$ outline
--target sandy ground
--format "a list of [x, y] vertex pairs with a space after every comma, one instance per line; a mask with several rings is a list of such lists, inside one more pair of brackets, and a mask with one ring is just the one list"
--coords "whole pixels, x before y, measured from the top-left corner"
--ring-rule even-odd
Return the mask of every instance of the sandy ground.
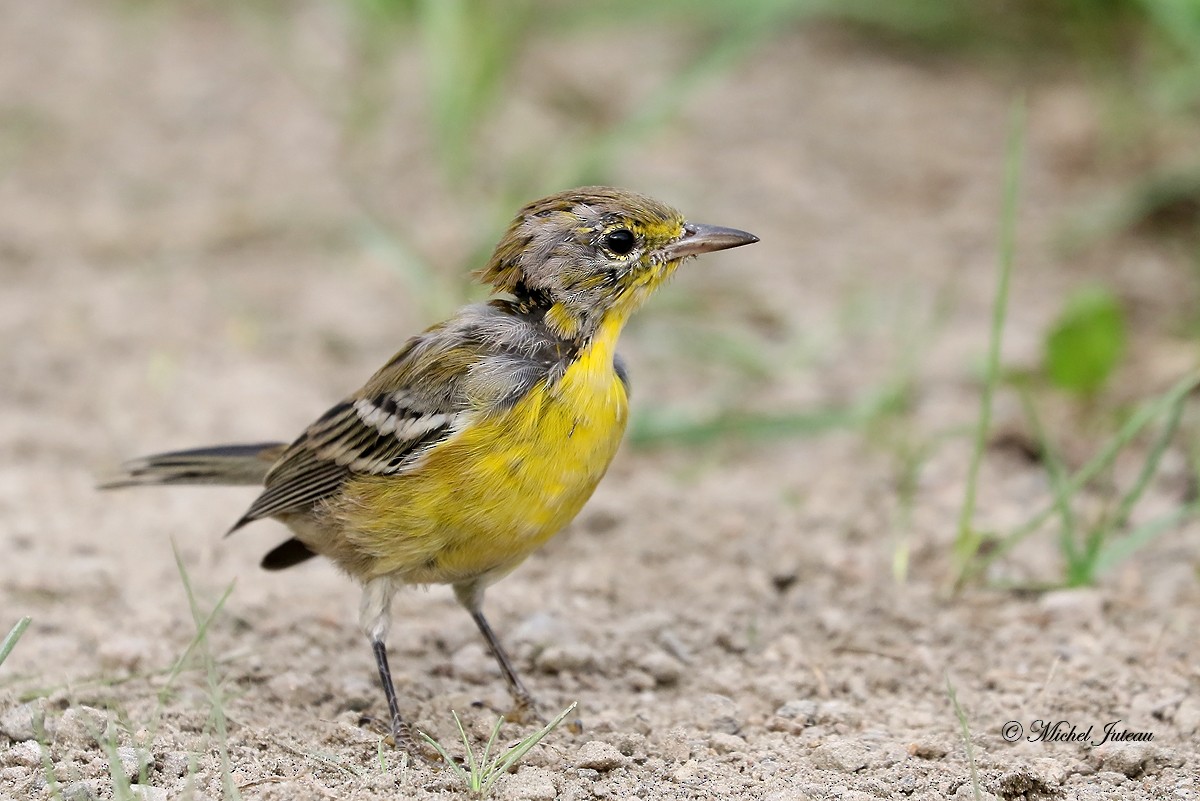
[[[982, 790], [1003, 799], [1196, 799], [1200, 696], [1197, 526], [1167, 534], [1088, 590], [1018, 593], [975, 587], [954, 598], [944, 592], [969, 454], [993, 283], [1005, 129], [1015, 82], [958, 63], [881, 50], [834, 32], [800, 30], [782, 36], [687, 103], [680, 117], [621, 159], [610, 180], [663, 197], [696, 219], [754, 230], [762, 244], [691, 264], [625, 335], [638, 414], [702, 414], [727, 405], [773, 413], [815, 410], [872, 397], [911, 359], [918, 387], [912, 411], [890, 429], [652, 449], [626, 447], [576, 524], [488, 594], [488, 612], [547, 713], [578, 700], [579, 727], [560, 729], [493, 789], [500, 799], [747, 798], [779, 799], [972, 798], [971, 766], [946, 686], [957, 689]], [[245, 488], [95, 493], [94, 478], [117, 460], [149, 451], [220, 442], [289, 438], [364, 378], [437, 310], [370, 235], [346, 181], [346, 135], [326, 101], [345, 67], [345, 22], [315, 6], [284, 17], [276, 38], [238, 15], [127, 4], [5, 3], [0, 31], [0, 430], [0, 628], [24, 614], [35, 621], [0, 674], [0, 799], [113, 798], [113, 765], [148, 764], [134, 794], [148, 798], [345, 799], [460, 797], [462, 787], [447, 769], [403, 763], [360, 718], [383, 711], [370, 652], [355, 623], [357, 590], [325, 563], [265, 575], [256, 562], [286, 534], [270, 521], [221, 539], [254, 494]], [[1097, 113], [1086, 90], [1067, 79], [1032, 86], [1020, 258], [1005, 346], [1006, 364], [1035, 365], [1042, 334], [1068, 288], [1100, 275], [1115, 283], [1147, 326], [1114, 393], [1132, 399], [1170, 384], [1192, 357], [1165, 333], [1194, 286], [1178, 254], [1139, 239], [1068, 253], [1054, 246], [1065, 218], [1118, 180], [1099, 169]], [[508, 697], [472, 625], [443, 587], [400, 596], [390, 650], [406, 715], [450, 745], [456, 709], [479, 745]], [[464, 269], [472, 225], [438, 187], [421, 118], [419, 59], [400, 55], [386, 85], [401, 101], [358, 163], [383, 215], [403, 221], [425, 250], [443, 253], [450, 287]], [[534, 43], [520, 60], [521, 85], [488, 142], [523, 120], [543, 134], [570, 128], [539, 87], [548, 74], [599, 102], [630, 95], [679, 61], [682, 39], [629, 32], [628, 59], [613, 61], [607, 36]], [[1044, 468], [998, 447], [985, 460], [978, 519], [982, 528], [1007, 527], [1049, 500]], [[1101, 740], [1105, 725], [1154, 735], [1151, 742], [1008, 742], [1005, 723], [1062, 722]], [[197, 631], [171, 549], [174, 541], [204, 615], [234, 586], [206, 639], [211, 671], [197, 652], [161, 690]], [[1026, 582], [1056, 575], [1050, 535], [1017, 551], [995, 577]], [[910, 508], [898, 501], [899, 442], [928, 443]], [[1179, 503], [1185, 491], [1183, 457], [1176, 453], [1147, 501], [1151, 513]], [[906, 540], [912, 555], [906, 582], [893, 579], [893, 555]], [[1015, 399], [1000, 397], [998, 429], [1020, 420]], [[228, 733], [222, 739], [211, 714], [218, 695]]]

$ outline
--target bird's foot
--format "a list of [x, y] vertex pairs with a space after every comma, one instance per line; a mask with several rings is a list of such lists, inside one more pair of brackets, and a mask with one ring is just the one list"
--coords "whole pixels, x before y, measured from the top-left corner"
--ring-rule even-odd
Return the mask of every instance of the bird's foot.
[[[534, 725], [542, 727], [548, 726], [550, 722], [539, 710], [531, 696], [525, 695], [516, 697], [514, 706], [503, 716], [506, 721], [523, 725]], [[583, 734], [583, 722], [579, 717], [558, 721], [570, 732], [576, 735]]]
[[548, 721], [540, 712], [532, 696], [527, 694], [514, 697], [515, 704], [504, 715], [504, 719], [508, 722], [524, 725], [546, 725]]
[[442, 762], [441, 756], [433, 749], [426, 745], [415, 736], [412, 729], [407, 722], [397, 717], [392, 720], [390, 725], [386, 724], [382, 720], [365, 714], [360, 720], [360, 725], [368, 725], [373, 729], [382, 734], [386, 743], [399, 750], [403, 751], [418, 762], [429, 765], [433, 765]]

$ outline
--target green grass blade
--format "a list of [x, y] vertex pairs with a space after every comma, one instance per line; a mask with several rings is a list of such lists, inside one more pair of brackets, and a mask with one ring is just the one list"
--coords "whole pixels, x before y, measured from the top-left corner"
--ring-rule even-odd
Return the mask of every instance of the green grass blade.
[[1105, 542], [1099, 550], [1094, 560], [1093, 570], [1095, 574], [1106, 572], [1130, 557], [1134, 553], [1147, 545], [1161, 534], [1175, 527], [1191, 516], [1200, 511], [1200, 504], [1193, 503], [1182, 507], [1148, 522], [1140, 526], [1128, 535]]
[[32, 721], [39, 750], [39, 755], [43, 774], [48, 792], [54, 801], [63, 801], [62, 789], [58, 777], [50, 746], [51, 738], [45, 728], [44, 719], [35, 715]]
[[979, 477], [991, 424], [995, 389], [999, 381], [1001, 344], [1006, 318], [1011, 278], [1015, 256], [1017, 211], [1021, 171], [1024, 159], [1026, 101], [1022, 98], [1015, 102], [1010, 117], [1001, 218], [997, 286], [994, 302], [984, 382], [972, 456], [970, 461], [954, 547], [957, 575], [959, 579], [979, 549], [980, 539], [973, 526]]
[[163, 687], [159, 691], [160, 708], [165, 702], [168, 693], [194, 651], [205, 640], [210, 625], [220, 613], [233, 591], [234, 585], [230, 584], [219, 598], [212, 611], [197, 624], [195, 634], [184, 651], [173, 664], [166, 673], [167, 677]]
[[504, 717], [499, 717], [493, 727], [490, 736], [486, 743], [479, 763], [484, 766], [485, 772], [490, 772], [494, 765], [490, 755], [504, 720]]
[[1068, 492], [1064, 466], [1046, 433], [1027, 387], [1019, 384], [1018, 391], [1027, 418], [1032, 426], [1035, 438], [1039, 445], [1051, 480], [1055, 506], [1058, 510], [1062, 526], [1060, 533], [1060, 549], [1070, 569], [1074, 569], [1079, 560], [1077, 545], [1077, 529], [1072, 507], [1073, 494]]
[[464, 750], [469, 789], [475, 793], [480, 793], [482, 784], [482, 777], [479, 764], [476, 760], [468, 736], [456, 711], [451, 712], [460, 735]]
[[[1066, 484], [1065, 491], [1072, 496], [1114, 462], [1118, 454], [1151, 422], [1156, 419], [1200, 385], [1200, 371], [1193, 371], [1156, 399], [1140, 408], [1129, 417], [1118, 432], [1095, 457], [1076, 472]], [[1056, 507], [1052, 504], [999, 540], [987, 554], [966, 567], [960, 580], [960, 584], [981, 574], [994, 562], [1008, 553], [1018, 544], [1042, 526], [1056, 512]]]
[[[210, 704], [210, 717], [216, 730], [217, 738], [217, 747], [221, 765], [222, 783], [225, 796], [232, 801], [241, 801], [241, 795], [233, 778], [228, 746], [228, 728], [223, 706], [224, 696], [217, 673], [217, 664], [208, 645], [207, 636], [207, 628], [203, 636], [199, 638], [199, 648], [203, 658]], [[172, 540], [172, 549], [194, 622], [199, 632], [207, 617], [201, 613], [186, 567], [176, 544]], [[225, 592], [226, 598], [233, 590], [232, 582]]]
[[0, 666], [4, 663], [31, 622], [32, 618], [26, 615], [20, 619], [10, 630], [0, 645]]
[[1151, 449], [1133, 486], [1123, 497], [1114, 517], [1113, 528], [1120, 528], [1126, 525], [1134, 508], [1144, 493], [1153, 477], [1157, 472], [1161, 460], [1179, 428], [1185, 404], [1186, 396], [1182, 396], [1168, 408], [1167, 419]]
[[979, 781], [979, 775], [972, 744], [968, 720], [965, 712], [959, 703], [956, 694], [956, 690], [947, 673], [945, 678], [948, 695], [960, 728], [960, 732], [964, 745], [969, 765], [974, 801], [981, 801], [982, 793]]
[[100, 733], [94, 733], [103, 750], [108, 761], [108, 767], [113, 786], [112, 790], [113, 798], [117, 801], [133, 801], [134, 798], [130, 778], [126, 774], [121, 761], [114, 733], [110, 730]]

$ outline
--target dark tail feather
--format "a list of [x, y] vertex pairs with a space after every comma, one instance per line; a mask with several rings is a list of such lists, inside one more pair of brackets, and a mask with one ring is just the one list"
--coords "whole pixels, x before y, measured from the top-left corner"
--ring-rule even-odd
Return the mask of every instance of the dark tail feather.
[[121, 465], [117, 473], [101, 482], [98, 487], [105, 489], [144, 485], [200, 484], [219, 485], [262, 485], [270, 468], [278, 459], [286, 447], [285, 443], [257, 443], [253, 444], [228, 445], [163, 453], [135, 459]]
[[317, 555], [298, 539], [293, 538], [284, 542], [272, 550], [263, 558], [261, 565], [265, 570], [281, 570], [301, 563]]

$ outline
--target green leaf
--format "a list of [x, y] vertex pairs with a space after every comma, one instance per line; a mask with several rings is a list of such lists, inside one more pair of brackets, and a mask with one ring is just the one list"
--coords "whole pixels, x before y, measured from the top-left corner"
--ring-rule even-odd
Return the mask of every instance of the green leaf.
[[1045, 369], [1051, 382], [1061, 388], [1081, 394], [1091, 394], [1097, 391], [1113, 373], [1125, 350], [1127, 337], [1125, 316], [1119, 302], [1109, 290], [1101, 287], [1090, 287], [1079, 291], [1070, 298], [1045, 342]]

